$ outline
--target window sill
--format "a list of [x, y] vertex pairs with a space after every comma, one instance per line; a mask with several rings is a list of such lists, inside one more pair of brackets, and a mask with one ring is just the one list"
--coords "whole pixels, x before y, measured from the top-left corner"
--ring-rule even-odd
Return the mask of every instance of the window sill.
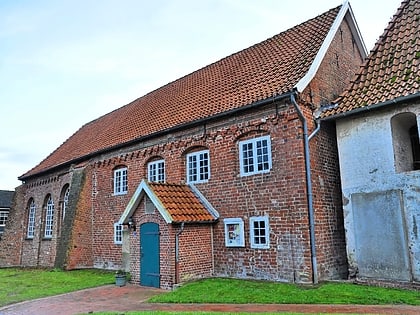
[[128, 194], [128, 192], [125, 192], [121, 193], [114, 193], [113, 196], [123, 196]]

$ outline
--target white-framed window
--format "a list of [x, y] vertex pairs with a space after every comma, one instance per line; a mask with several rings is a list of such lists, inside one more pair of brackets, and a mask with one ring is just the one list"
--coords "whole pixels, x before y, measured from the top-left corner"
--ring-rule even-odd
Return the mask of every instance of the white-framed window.
[[244, 247], [245, 245], [244, 234], [244, 224], [242, 219], [240, 218], [226, 218], [228, 219], [224, 219], [225, 237], [225, 243], [226, 247]]
[[29, 206], [28, 221], [27, 234], [27, 238], [32, 238], [34, 237], [35, 225], [35, 218], [36, 208], [34, 200], [32, 200]]
[[114, 195], [117, 195], [126, 194], [128, 190], [128, 189], [127, 168], [119, 168], [115, 170], [114, 171]]
[[209, 150], [203, 150], [187, 154], [186, 159], [187, 157], [187, 183], [198, 183], [207, 182], [210, 177], [210, 169]]
[[148, 163], [148, 181], [153, 182], [165, 182], [165, 165], [164, 160], [157, 160], [152, 162]]
[[67, 188], [64, 194], [64, 196], [62, 206], [62, 218], [63, 222], [64, 222], [67, 206], [68, 206], [69, 198], [70, 189], [68, 188]]
[[47, 238], [52, 238], [53, 230], [54, 210], [54, 203], [51, 196], [50, 195], [47, 201], [45, 216], [45, 224], [44, 237]]
[[250, 244], [251, 248], [255, 248], [268, 249], [269, 247], [269, 221], [267, 216], [259, 216], [255, 217], [250, 217]]
[[260, 173], [269, 172], [272, 166], [271, 149], [271, 141], [269, 136], [264, 136], [256, 138], [239, 142], [240, 166], [240, 172], [241, 176], [246, 176]]
[[121, 224], [115, 223], [114, 224], [114, 243], [117, 244], [122, 244], [123, 232], [123, 226]]
[[9, 210], [1, 209], [0, 210], [0, 234], [2, 234], [4, 230], [8, 217], [9, 213]]

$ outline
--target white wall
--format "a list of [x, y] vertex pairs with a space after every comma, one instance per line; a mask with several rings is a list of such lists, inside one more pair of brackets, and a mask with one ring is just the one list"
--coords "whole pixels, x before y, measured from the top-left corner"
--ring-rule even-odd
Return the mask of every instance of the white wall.
[[[360, 271], [360, 266], [364, 257], [360, 257], [361, 252], [366, 253], [362, 246], [383, 246], [382, 251], [389, 255], [390, 260], [397, 255], [407, 256], [400, 261], [389, 262], [392, 266], [381, 265], [380, 258], [371, 257], [363, 262], [377, 260], [377, 264], [373, 263], [366, 272], [367, 276], [387, 278], [388, 273], [392, 279], [420, 281], [420, 170], [396, 173], [395, 166], [391, 125], [391, 118], [396, 114], [409, 111], [417, 115], [417, 125], [420, 126], [420, 104], [413, 104], [409, 106], [393, 106], [387, 110], [383, 109], [343, 118], [337, 121], [337, 136], [343, 196], [343, 207], [345, 222], [347, 247], [350, 269]], [[360, 232], [360, 217], [354, 216], [363, 216], [370, 211], [382, 214], [375, 217], [375, 222], [366, 222], [364, 230]], [[390, 223], [385, 220], [396, 215], [401, 217], [402, 228], [399, 232], [392, 230]], [[406, 263], [410, 279], [406, 279], [407, 271], [393, 274], [385, 268], [399, 266], [403, 269]], [[396, 242], [401, 253], [386, 253], [388, 241]], [[382, 239], [378, 242], [372, 242], [372, 238]], [[378, 209], [369, 209], [369, 204]], [[359, 226], [359, 231], [355, 231], [355, 226]], [[376, 248], [371, 248], [373, 256]], [[389, 195], [394, 199], [390, 203]], [[374, 200], [370, 204], [367, 200]]]

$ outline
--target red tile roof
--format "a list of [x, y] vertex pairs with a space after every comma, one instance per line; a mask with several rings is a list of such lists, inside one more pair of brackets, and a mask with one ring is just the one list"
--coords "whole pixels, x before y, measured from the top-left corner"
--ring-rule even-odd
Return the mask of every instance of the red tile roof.
[[184, 184], [156, 183], [147, 183], [156, 196], [160, 201], [172, 219], [172, 223], [189, 222], [187, 223], [196, 222], [214, 222], [216, 219], [209, 211], [198, 197], [193, 192], [189, 186]]
[[97, 153], [161, 131], [242, 107], [278, 95], [290, 92], [299, 81], [308, 71], [341, 8], [338, 7], [281, 33], [260, 43], [218, 61], [149, 93], [126, 105], [83, 126], [38, 165], [19, 178], [24, 179], [58, 166], [76, 162], [80, 159], [85, 159]]
[[398, 10], [371, 52], [368, 58], [357, 75], [356, 78], [338, 100], [338, 106], [333, 107], [328, 109], [320, 115], [324, 118], [331, 116], [331, 118], [351, 111], [358, 110], [369, 109], [369, 106], [382, 103], [399, 98], [405, 97], [419, 93], [420, 75], [419, 63], [420, 59], [420, 0], [409, 0], [403, 2]]

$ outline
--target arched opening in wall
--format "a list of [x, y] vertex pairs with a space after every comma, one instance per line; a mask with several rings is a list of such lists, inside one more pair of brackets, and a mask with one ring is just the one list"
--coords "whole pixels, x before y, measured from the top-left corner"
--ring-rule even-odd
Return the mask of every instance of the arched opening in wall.
[[407, 112], [395, 115], [391, 119], [392, 136], [394, 156], [394, 162], [395, 170], [397, 173], [415, 170], [420, 170], [420, 150], [418, 126], [416, 116], [414, 113]]
[[154, 156], [148, 160], [146, 164], [146, 168], [147, 180], [150, 182], [165, 182], [166, 178], [165, 173], [165, 162], [163, 158], [159, 156]]
[[117, 165], [113, 170], [113, 191], [114, 195], [120, 195], [127, 194], [128, 192], [128, 170], [126, 166], [124, 165]]
[[67, 184], [63, 186], [63, 187], [60, 194], [60, 198], [59, 202], [60, 206], [60, 214], [58, 219], [59, 221], [57, 234], [60, 235], [64, 225], [64, 222], [66, 214], [66, 210], [68, 206], [70, 189], [69, 188], [69, 184]]
[[54, 203], [51, 194], [48, 194], [45, 199], [43, 208], [44, 210], [44, 216], [45, 220], [43, 225], [44, 229], [44, 236], [43, 234], [44, 239], [51, 239], [53, 234], [54, 213]]
[[34, 238], [35, 230], [35, 215], [36, 209], [35, 202], [33, 198], [30, 198], [27, 205], [28, 214], [27, 215], [27, 223], [26, 238], [28, 239], [32, 239]]
[[190, 148], [184, 152], [185, 160], [185, 172], [186, 182], [190, 184], [205, 183], [209, 181], [210, 177], [210, 153], [209, 149], [203, 146], [195, 146]]

